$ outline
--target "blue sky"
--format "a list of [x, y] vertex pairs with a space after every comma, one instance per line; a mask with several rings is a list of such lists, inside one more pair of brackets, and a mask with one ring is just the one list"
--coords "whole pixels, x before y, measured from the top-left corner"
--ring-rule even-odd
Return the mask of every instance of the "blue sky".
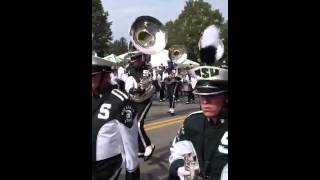
[[[111, 27], [113, 35], [113, 39], [116, 40], [121, 37], [125, 37], [128, 41], [128, 34], [129, 28], [132, 22], [139, 16], [143, 15], [147, 15], [152, 16], [158, 19], [163, 23], [165, 23], [170, 20], [176, 19], [182, 10], [183, 10], [186, 0], [101, 0], [105, 11], [108, 11], [109, 15], [109, 21], [112, 21], [112, 25]], [[219, 9], [225, 19], [228, 19], [228, 0], [203, 0], [206, 2], [210, 3], [213, 9]]]

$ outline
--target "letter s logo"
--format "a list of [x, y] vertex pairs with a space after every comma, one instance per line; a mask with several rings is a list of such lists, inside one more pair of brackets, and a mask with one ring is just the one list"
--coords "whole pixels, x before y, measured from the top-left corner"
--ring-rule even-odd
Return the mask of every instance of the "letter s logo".
[[101, 119], [107, 120], [108, 119], [110, 114], [109, 110], [111, 109], [111, 104], [103, 104], [100, 109], [100, 113], [98, 114], [98, 118]]
[[228, 145], [228, 131], [226, 131], [221, 140], [221, 144], [223, 145], [219, 145], [219, 149], [218, 147], [219, 152], [223, 153], [224, 154], [228, 154], [228, 147], [227, 149]]

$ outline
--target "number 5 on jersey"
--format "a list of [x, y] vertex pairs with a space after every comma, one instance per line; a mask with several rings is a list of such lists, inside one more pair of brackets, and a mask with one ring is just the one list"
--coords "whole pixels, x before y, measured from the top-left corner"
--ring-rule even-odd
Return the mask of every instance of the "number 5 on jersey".
[[111, 109], [111, 104], [106, 104], [106, 103], [102, 105], [100, 109], [100, 111], [98, 115], [98, 118], [101, 119], [107, 120], [109, 118], [110, 112], [109, 110]]

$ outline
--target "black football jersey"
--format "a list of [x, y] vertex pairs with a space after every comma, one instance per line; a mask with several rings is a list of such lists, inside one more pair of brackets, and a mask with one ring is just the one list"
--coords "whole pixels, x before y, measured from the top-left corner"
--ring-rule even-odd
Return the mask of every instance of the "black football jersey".
[[[136, 109], [132, 101], [128, 99], [128, 96], [124, 93], [117, 89], [113, 89], [110, 93], [104, 95], [101, 98], [97, 97], [93, 97], [92, 102], [92, 156], [92, 160], [96, 162], [97, 143], [97, 139], [99, 135], [99, 131], [108, 123], [116, 121], [121, 123], [130, 128], [136, 115]], [[110, 133], [116, 133], [111, 131], [110, 131]]]

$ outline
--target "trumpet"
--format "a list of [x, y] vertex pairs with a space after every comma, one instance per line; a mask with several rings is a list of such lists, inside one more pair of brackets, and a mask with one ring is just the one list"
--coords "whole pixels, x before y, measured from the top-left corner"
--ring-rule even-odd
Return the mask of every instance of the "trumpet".
[[185, 170], [189, 171], [190, 173], [190, 175], [184, 176], [185, 180], [196, 180], [200, 178], [199, 173], [199, 165], [195, 159], [195, 155], [192, 153], [188, 153], [183, 155], [185, 163]]

